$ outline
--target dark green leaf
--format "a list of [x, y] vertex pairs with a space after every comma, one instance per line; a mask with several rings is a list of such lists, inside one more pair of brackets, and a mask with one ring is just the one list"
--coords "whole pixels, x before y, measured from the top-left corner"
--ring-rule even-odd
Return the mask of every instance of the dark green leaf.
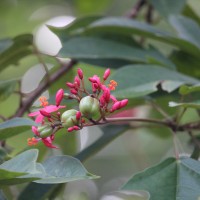
[[62, 42], [66, 41], [70, 36], [79, 32], [87, 26], [93, 22], [101, 18], [99, 17], [101, 16], [88, 16], [86, 17], [78, 18], [68, 25], [64, 27], [58, 27], [48, 26], [48, 28], [52, 31], [60, 38]]
[[0, 140], [2, 140], [19, 134], [27, 130], [31, 130], [31, 126], [37, 126], [37, 124], [33, 121], [27, 118], [18, 118], [18, 117], [4, 122], [0, 124]]
[[34, 51], [32, 50], [33, 36], [30, 34], [23, 34], [25, 35], [20, 35], [14, 38], [13, 40], [13, 44], [7, 48], [2, 52], [0, 54], [0, 71], [4, 70], [8, 65], [14, 64], [18, 64], [18, 61], [28, 55], [29, 55]]
[[200, 31], [200, 26], [193, 20], [189, 18], [182, 16], [170, 16], [170, 22], [171, 24], [178, 33], [178, 34], [182, 39], [186, 40], [191, 43], [195, 45], [199, 48], [200, 48], [200, 43], [199, 39]]
[[68, 57], [78, 59], [118, 59], [131, 61], [148, 63], [150, 61], [152, 62], [153, 60], [162, 64], [169, 67], [174, 68], [174, 66], [171, 62], [155, 49], [151, 48], [146, 50], [141, 48], [132, 46], [133, 47], [117, 42], [118, 41], [113, 41], [100, 38], [88, 37], [78, 37], [76, 38], [70, 39], [63, 43], [63, 47], [59, 53], [60, 58], [61, 57]]
[[39, 184], [32, 182], [34, 183], [30, 183], [20, 194], [18, 198], [18, 200], [28, 200], [26, 199], [33, 200], [42, 200], [48, 197], [57, 186], [59, 184]]
[[182, 10], [186, 2], [186, 0], [175, 0], [177, 1], [171, 0], [148, 0], [161, 15], [167, 18], [170, 16], [168, 15], [175, 14], [179, 14]]
[[117, 17], [107, 17], [109, 18], [104, 18], [96, 21], [91, 24], [87, 27], [86, 28], [85, 33], [89, 34], [93, 34], [96, 32], [103, 32], [108, 33], [112, 32], [113, 33], [117, 32], [123, 34], [130, 35], [135, 34], [141, 36], [150, 38], [165, 42], [172, 45], [176, 46], [181, 49], [187, 52], [196, 56], [198, 56], [200, 52], [200, 50], [194, 45], [189, 42], [182, 39], [180, 39], [174, 36], [167, 32], [163, 31], [160, 30], [150, 25], [130, 19]]
[[198, 84], [198, 80], [192, 78], [171, 70], [157, 66], [158, 65], [144, 65], [140, 64], [136, 65], [129, 65], [119, 69], [110, 77], [118, 82], [118, 86], [114, 92], [113, 94], [117, 97], [122, 98], [134, 98], [144, 96], [152, 93], [157, 91], [158, 90], [157, 86], [160, 84], [163, 90], [168, 92], [172, 92], [180, 86], [186, 83], [194, 84]]
[[59, 183], [63, 183], [71, 181], [86, 179], [91, 179], [98, 178], [98, 176], [93, 175], [88, 172], [84, 167], [79, 160], [70, 156], [55, 156], [46, 160], [43, 164], [43, 166], [47, 174], [46, 175], [46, 176], [39, 180], [35, 181], [37, 183], [50, 184]]
[[17, 79], [14, 80], [0, 81], [0, 101], [2, 101], [6, 99], [12, 94], [16, 87], [16, 85], [18, 81]]
[[173, 51], [170, 57], [171, 60], [175, 63], [176, 67], [180, 72], [188, 75], [191, 76], [195, 77], [200, 78], [200, 72], [199, 68], [200, 58], [189, 54], [185, 52], [181, 51]]
[[200, 162], [189, 158], [181, 158], [179, 161], [174, 158], [169, 158], [164, 161], [156, 166], [150, 168], [133, 176], [122, 188], [126, 190], [147, 190], [150, 194], [150, 200], [164, 200], [181, 199], [181, 200], [198, 199], [200, 196], [200, 183], [199, 185], [200, 179]]

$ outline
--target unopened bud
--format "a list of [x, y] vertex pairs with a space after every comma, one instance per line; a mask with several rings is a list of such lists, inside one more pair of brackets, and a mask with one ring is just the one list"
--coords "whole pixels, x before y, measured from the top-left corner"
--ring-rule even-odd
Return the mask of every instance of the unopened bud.
[[81, 80], [83, 79], [83, 71], [79, 68], [77, 71], [78, 75]]
[[59, 89], [56, 94], [56, 106], [59, 106], [64, 96], [64, 90], [63, 89]]
[[105, 70], [103, 77], [104, 81], [109, 77], [110, 73], [110, 69], [109, 68]]
[[79, 120], [80, 120], [81, 116], [81, 112], [79, 110], [76, 114], [76, 119]]
[[74, 84], [73, 84], [69, 82], [67, 82], [66, 85], [71, 88], [74, 88]]
[[71, 89], [70, 92], [75, 95], [77, 95], [78, 94], [77, 90], [73, 89]]

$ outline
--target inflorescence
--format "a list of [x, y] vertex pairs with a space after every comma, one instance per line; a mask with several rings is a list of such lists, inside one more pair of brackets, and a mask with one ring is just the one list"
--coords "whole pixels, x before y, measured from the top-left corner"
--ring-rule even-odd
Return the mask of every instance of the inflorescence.
[[[55, 101], [55, 105], [49, 105], [46, 97], [40, 97], [39, 99], [41, 103], [40, 106], [43, 107], [36, 111], [29, 114], [30, 117], [35, 117], [35, 122], [40, 124], [38, 127], [34, 126], [32, 128], [33, 134], [34, 132], [34, 137], [28, 139], [28, 146], [36, 145], [41, 140], [47, 147], [52, 148], [58, 148], [52, 144], [55, 137], [56, 132], [60, 129], [65, 128], [69, 132], [80, 130], [84, 127], [99, 124], [104, 121], [106, 121], [106, 118], [109, 114], [126, 106], [128, 102], [128, 99], [126, 99], [119, 101], [114, 97], [116, 96], [111, 95], [111, 91], [117, 87], [117, 82], [112, 79], [108, 85], [104, 83], [108, 78], [110, 74], [110, 69], [105, 70], [102, 81], [99, 76], [95, 75], [88, 79], [91, 83], [91, 91], [86, 90], [84, 82], [84, 76], [83, 71], [79, 68], [72, 84], [70, 81], [65, 84], [70, 88], [70, 93], [64, 93], [64, 89], [59, 89], [56, 94]], [[79, 110], [72, 109], [64, 111], [61, 115], [60, 110], [67, 107], [64, 105], [60, 105], [63, 99], [72, 99], [77, 101], [79, 105]]]

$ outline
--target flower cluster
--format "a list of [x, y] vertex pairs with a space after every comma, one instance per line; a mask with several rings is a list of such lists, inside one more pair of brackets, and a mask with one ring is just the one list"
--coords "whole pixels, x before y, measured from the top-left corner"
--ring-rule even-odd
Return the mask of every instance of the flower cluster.
[[[34, 126], [32, 128], [35, 137], [28, 139], [28, 145], [35, 145], [41, 140], [47, 147], [54, 148], [58, 148], [52, 144], [55, 137], [55, 133], [62, 128], [66, 128], [68, 132], [76, 131], [81, 129], [86, 126], [89, 126], [99, 124], [102, 122], [106, 121], [106, 116], [113, 112], [122, 108], [126, 106], [128, 102], [128, 99], [126, 99], [119, 101], [110, 93], [117, 87], [117, 82], [111, 79], [108, 85], [105, 84], [105, 82], [108, 78], [110, 74], [110, 69], [108, 69], [104, 72], [103, 79], [96, 75], [88, 79], [91, 84], [91, 89], [90, 91], [85, 88], [83, 71], [79, 68], [73, 82], [67, 82], [66, 85], [70, 88], [70, 93], [64, 93], [64, 89], [59, 89], [56, 94], [55, 101], [55, 105], [49, 105], [47, 100], [44, 96], [39, 98], [42, 108], [28, 115], [35, 118], [35, 122], [40, 124], [38, 127]], [[79, 105], [79, 110], [71, 109], [64, 111], [61, 115], [59, 110], [64, 108], [67, 106], [60, 105], [63, 99], [73, 99], [77, 101]]]

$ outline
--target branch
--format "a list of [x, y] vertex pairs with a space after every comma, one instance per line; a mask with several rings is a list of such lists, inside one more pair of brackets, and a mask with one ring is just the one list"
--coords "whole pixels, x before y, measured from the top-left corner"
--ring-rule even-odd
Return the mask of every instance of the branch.
[[133, 18], [137, 17], [138, 14], [142, 7], [146, 4], [146, 0], [139, 0], [136, 4], [126, 16], [129, 18]]
[[30, 108], [33, 103], [50, 85], [54, 84], [54, 82], [67, 73], [76, 63], [76, 61], [75, 60], [71, 60], [70, 62], [65, 65], [63, 64], [60, 69], [53, 74], [49, 76], [49, 80], [47, 83], [46, 81], [40, 84], [38, 88], [32, 93], [29, 96], [23, 103], [23, 106], [17, 110], [15, 115], [11, 117], [19, 117], [23, 116], [24, 113]]

